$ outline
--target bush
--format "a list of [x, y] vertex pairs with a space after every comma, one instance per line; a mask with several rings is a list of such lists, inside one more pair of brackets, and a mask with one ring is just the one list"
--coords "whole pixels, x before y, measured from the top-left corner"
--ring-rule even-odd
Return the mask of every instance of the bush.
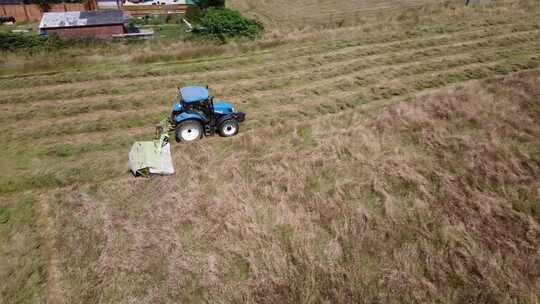
[[34, 35], [25, 34], [17, 33], [6, 33], [0, 32], [0, 51], [5, 51], [28, 50], [35, 49], [44, 46], [48, 40], [46, 38]]
[[89, 38], [73, 39], [61, 39], [57, 34], [52, 34], [47, 37], [40, 36], [28, 33], [10, 33], [0, 32], [0, 52], [11, 52], [22, 51], [31, 54], [36, 52], [45, 51], [52, 52], [73, 46], [88, 47], [103, 43], [103, 41]]
[[228, 9], [223, 9], [209, 8], [200, 19], [199, 25], [196, 29], [195, 33], [201, 35], [219, 39], [224, 42], [229, 38], [238, 37], [247, 37], [253, 39], [258, 37], [263, 34], [264, 28], [260, 22], [243, 17], [239, 12]]
[[38, 5], [41, 9], [42, 11], [47, 12], [49, 11], [54, 4], [65, 3], [83, 3], [86, 1], [82, 0], [24, 0], [26, 1], [22, 1], [26, 4], [34, 4]]
[[191, 5], [187, 8], [185, 15], [185, 19], [191, 22], [199, 22], [200, 18], [202, 17], [203, 13], [202, 9], [197, 6]]

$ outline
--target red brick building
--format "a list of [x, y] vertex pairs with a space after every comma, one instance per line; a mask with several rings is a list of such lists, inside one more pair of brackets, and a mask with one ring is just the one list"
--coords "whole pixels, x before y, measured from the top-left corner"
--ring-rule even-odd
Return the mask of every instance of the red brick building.
[[75, 12], [58, 12], [44, 13], [39, 26], [41, 32], [47, 34], [57, 34], [61, 37], [66, 38], [89, 38], [112, 39], [113, 35], [124, 34], [124, 24], [125, 20], [123, 12], [117, 10], [115, 11], [97, 11]]

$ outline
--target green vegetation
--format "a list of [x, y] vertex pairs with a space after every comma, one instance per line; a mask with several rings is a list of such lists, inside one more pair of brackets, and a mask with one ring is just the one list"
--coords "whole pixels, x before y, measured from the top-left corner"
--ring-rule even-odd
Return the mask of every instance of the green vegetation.
[[6, 53], [11, 52], [27, 55], [31, 55], [44, 56], [57, 53], [72, 48], [95, 48], [107, 44], [103, 41], [89, 38], [69, 39], [61, 39], [57, 36], [53, 35], [46, 37], [40, 36], [33, 33], [18, 33], [4, 32], [0, 31], [0, 52]]
[[224, 9], [210, 8], [204, 12], [203, 16], [199, 20], [197, 24], [198, 26], [195, 31], [195, 34], [206, 37], [218, 39], [224, 42], [228, 39], [238, 37], [245, 37], [253, 39], [261, 36], [264, 30], [264, 26], [259, 22], [245, 18], [239, 12], [228, 9]]
[[209, 8], [224, 8], [225, 6], [225, 0], [198, 0], [194, 2], [196, 2], [198, 7], [203, 10], [205, 10]]
[[[292, 1], [286, 0], [260, 1], [254, 2], [250, 0], [227, 0], [227, 7], [240, 11], [244, 14], [262, 21], [266, 26], [283, 29], [300, 28], [316, 28], [339, 27], [369, 23], [375, 20], [389, 20], [389, 14], [398, 13], [394, 18], [399, 18], [403, 14], [402, 20], [412, 24], [417, 21], [419, 9], [424, 5], [434, 4], [432, 0], [401, 0], [398, 9], [395, 0], [370, 0], [354, 1], [322, 0], [315, 1], [307, 0], [300, 0]], [[441, 2], [435, 2], [437, 6], [444, 9], [458, 5], [463, 7], [463, 0], [449, 0]]]
[[41, 257], [40, 248], [39, 229], [36, 221], [38, 204], [33, 196], [26, 196], [19, 201], [10, 204], [0, 203], [0, 280], [3, 282], [0, 285], [0, 298], [3, 303], [39, 303], [41, 295], [41, 287], [43, 283], [44, 275], [43, 262]]
[[53, 4], [64, 3], [82, 3], [86, 1], [84, 0], [26, 0], [25, 3], [36, 4], [44, 11], [46, 12], [50, 10]]
[[19, 50], [30, 51], [40, 48], [44, 47], [48, 39], [38, 36], [29, 34], [9, 33], [0, 32], [0, 51], [15, 51]]
[[[20, 279], [9, 281], [13, 271], [0, 272], [9, 283], [2, 291], [12, 299], [59, 299], [66, 303], [161, 303], [240, 302], [275, 303], [313, 302], [350, 303], [538, 303], [539, 246], [540, 108], [537, 101], [540, 85], [540, 8], [523, 0], [511, 0], [484, 6], [464, 7], [464, 3], [415, 7], [390, 6], [385, 14], [355, 14], [343, 24], [330, 23], [327, 16], [274, 25], [281, 28], [253, 41], [241, 40], [221, 45], [205, 40], [174, 42], [175, 31], [181, 31], [177, 20], [140, 21], [143, 25], [170, 31], [170, 38], [135, 44], [118, 43], [60, 49], [56, 52], [27, 54], [11, 52], [0, 58], [0, 141], [8, 143], [0, 162], [0, 199], [10, 201], [0, 212], [2, 256], [11, 257], [0, 263], [2, 270], [27, 267]], [[237, 138], [208, 138], [194, 145], [173, 145], [176, 176], [134, 180], [127, 172], [126, 157], [132, 142], [153, 138], [153, 125], [168, 113], [178, 85], [208, 84], [218, 100], [230, 101], [249, 116]], [[318, 7], [303, 0], [290, 4], [292, 13], [302, 4], [308, 13]], [[36, 220], [38, 207], [48, 216], [49, 225]], [[331, 0], [318, 1], [322, 11], [333, 7]], [[241, 10], [247, 16], [259, 16], [255, 7]], [[36, 231], [46, 231], [50, 238], [34, 238]], [[301, 27], [307, 22], [304, 30], [283, 30], [282, 26]], [[21, 238], [24, 251], [10, 244]], [[35, 243], [47, 253], [42, 261]], [[352, 10], [353, 4], [343, 3], [343, 10]], [[275, 20], [270, 9], [266, 20]], [[14, 214], [26, 215], [14, 222]]]

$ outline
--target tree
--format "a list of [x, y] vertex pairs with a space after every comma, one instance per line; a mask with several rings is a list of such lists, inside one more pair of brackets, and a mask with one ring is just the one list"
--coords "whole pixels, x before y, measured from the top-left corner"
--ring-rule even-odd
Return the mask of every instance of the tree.
[[216, 38], [225, 43], [229, 38], [242, 37], [246, 37], [252, 39], [259, 37], [264, 33], [264, 27], [260, 22], [246, 18], [236, 11], [228, 9], [209, 8], [199, 20], [198, 25], [195, 30], [195, 33], [201, 36], [205, 36], [211, 38]]
[[203, 10], [205, 10], [211, 7], [220, 8], [224, 8], [225, 6], [225, 0], [198, 0], [197, 2], [196, 0], [197, 6], [198, 6]]
[[54, 0], [35, 0], [34, 3], [38, 5], [43, 12], [47, 12], [49, 11], [51, 7], [55, 2]]

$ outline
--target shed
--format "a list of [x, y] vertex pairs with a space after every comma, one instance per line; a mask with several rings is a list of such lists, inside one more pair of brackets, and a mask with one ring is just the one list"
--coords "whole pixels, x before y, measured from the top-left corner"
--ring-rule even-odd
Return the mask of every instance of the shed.
[[40, 32], [48, 34], [57, 34], [61, 37], [66, 38], [93, 38], [110, 39], [115, 35], [124, 34], [124, 23], [125, 19], [122, 11], [114, 10], [109, 11], [96, 11], [74, 12], [50, 12], [44, 13], [39, 26]]

